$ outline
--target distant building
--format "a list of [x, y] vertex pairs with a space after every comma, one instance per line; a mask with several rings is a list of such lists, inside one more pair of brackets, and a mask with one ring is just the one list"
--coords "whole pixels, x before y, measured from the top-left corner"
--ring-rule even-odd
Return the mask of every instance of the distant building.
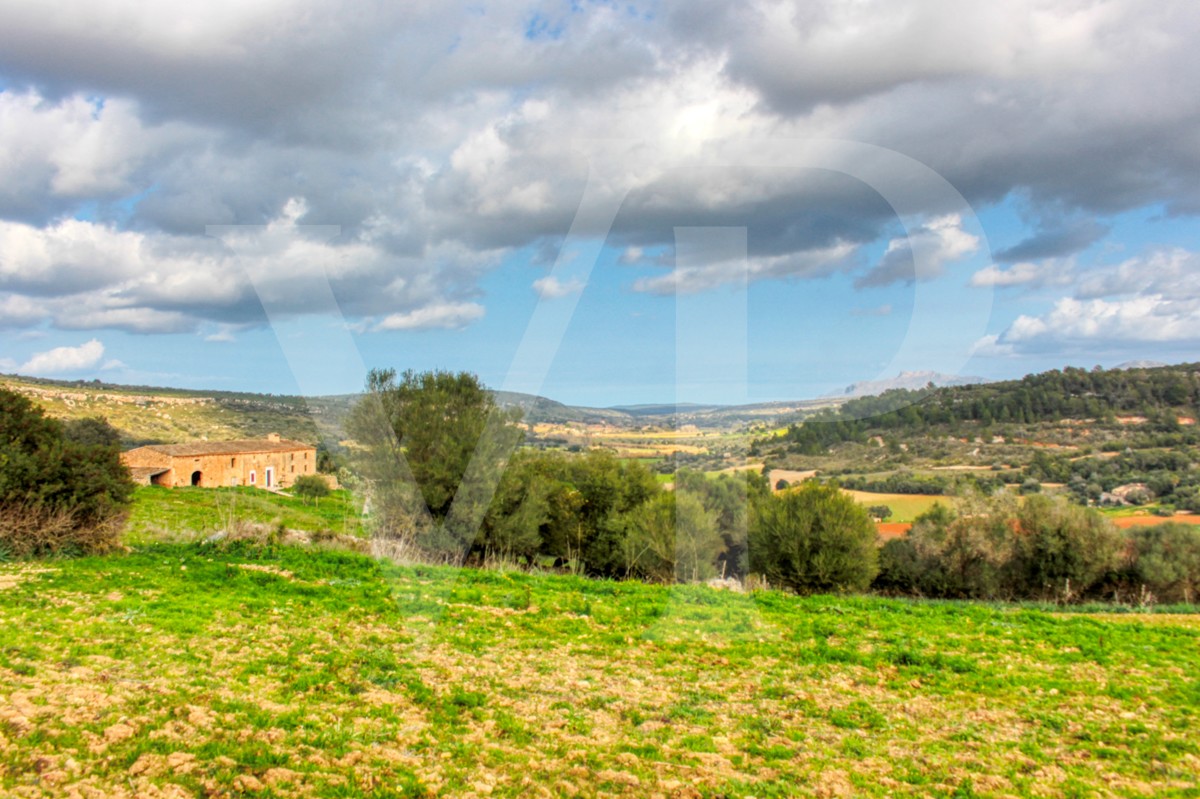
[[136, 482], [144, 485], [217, 487], [222, 486], [252, 486], [271, 489], [289, 487], [299, 475], [316, 474], [316, 448], [305, 443], [282, 439], [276, 434], [271, 434], [265, 439], [243, 440], [142, 446], [123, 453], [122, 460], [129, 468]]

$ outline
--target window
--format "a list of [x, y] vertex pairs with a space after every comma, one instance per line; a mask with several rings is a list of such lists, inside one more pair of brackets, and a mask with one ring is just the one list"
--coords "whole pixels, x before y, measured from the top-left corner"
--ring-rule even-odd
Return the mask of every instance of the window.
[[249, 485], [256, 485], [256, 472], [252, 469], [249, 473]]
[[230, 467], [234, 467], [236, 464], [236, 459], [235, 457], [231, 457], [230, 462]]

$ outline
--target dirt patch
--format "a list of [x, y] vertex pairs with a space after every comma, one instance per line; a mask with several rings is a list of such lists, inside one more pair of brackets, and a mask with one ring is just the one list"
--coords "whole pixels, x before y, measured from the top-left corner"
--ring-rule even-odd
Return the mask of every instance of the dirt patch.
[[1166, 517], [1151, 515], [1145, 515], [1114, 517], [1109, 517], [1118, 528], [1125, 529], [1141, 526], [1152, 526], [1169, 522], [1174, 522], [1192, 525], [1200, 525], [1200, 514], [1178, 514]]
[[795, 485], [816, 476], [816, 470], [809, 470], [803, 471], [778, 469], [776, 470], [771, 470], [768, 475], [769, 483], [773, 491], [780, 479], [786, 480], [789, 485]]
[[294, 573], [274, 566], [258, 564], [243, 563], [237, 564], [240, 569], [272, 574], [289, 581], [294, 579]]
[[0, 571], [0, 590], [5, 590], [13, 588], [25, 581], [36, 575], [46, 573], [53, 573], [58, 571], [57, 569], [47, 568], [31, 568], [27, 567], [6, 571]]
[[880, 522], [875, 524], [879, 536], [885, 539], [890, 539], [903, 537], [907, 535], [913, 526], [912, 523], [902, 522]]

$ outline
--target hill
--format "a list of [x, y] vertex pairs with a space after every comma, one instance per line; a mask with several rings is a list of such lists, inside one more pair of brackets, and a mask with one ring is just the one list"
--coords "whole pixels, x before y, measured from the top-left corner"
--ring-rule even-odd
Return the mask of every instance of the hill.
[[[28, 396], [55, 418], [104, 417], [121, 432], [126, 445], [261, 437], [271, 432], [309, 443], [322, 441], [331, 446], [344, 439], [344, 420], [359, 395], [342, 395], [315, 397], [122, 385], [91, 381], [58, 381], [13, 375], [0, 375], [0, 386]], [[670, 427], [689, 424], [708, 429], [723, 429], [756, 422], [772, 424], [776, 419], [838, 404], [828, 399], [761, 403], [736, 406], [702, 405], [651, 405], [605, 408], [571, 406], [540, 396], [511, 392], [494, 392], [500, 406], [520, 408], [529, 424], [584, 425], [606, 425], [624, 430], [648, 426]]]
[[986, 382], [985, 378], [970, 376], [949, 375], [931, 371], [903, 371], [894, 378], [871, 381], [862, 381], [851, 384], [838, 396], [855, 397], [878, 395], [895, 389], [918, 390], [923, 389], [930, 385], [944, 387], [976, 384]]
[[115, 385], [96, 381], [55, 381], [9, 375], [0, 376], [0, 387], [25, 395], [45, 409], [48, 416], [63, 419], [103, 416], [120, 432], [126, 445], [262, 437], [274, 431], [287, 438], [313, 443], [323, 439], [339, 440], [342, 419], [354, 398], [349, 396], [312, 398], [235, 392], [188, 390], [156, 387]]
[[943, 493], [966, 481], [989, 491], [1008, 483], [1039, 491], [1042, 483], [1068, 491], [1080, 502], [1123, 504], [1129, 500], [1120, 491], [1159, 501], [1163, 511], [1200, 508], [1200, 434], [1195, 423], [1200, 414], [1200, 363], [1158, 367], [1129, 367], [1107, 370], [1066, 368], [995, 383], [919, 390], [893, 390], [874, 397], [859, 398], [809, 416], [778, 435], [758, 439], [750, 449], [774, 468], [815, 469], [840, 479], [844, 486], [882, 492]]

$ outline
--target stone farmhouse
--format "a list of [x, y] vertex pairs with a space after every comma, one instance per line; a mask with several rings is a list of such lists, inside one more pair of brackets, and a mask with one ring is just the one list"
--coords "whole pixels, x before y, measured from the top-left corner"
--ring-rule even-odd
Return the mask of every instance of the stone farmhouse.
[[221, 486], [251, 486], [269, 489], [285, 488], [291, 485], [298, 476], [316, 474], [316, 448], [305, 443], [283, 439], [277, 434], [269, 434], [266, 439], [202, 442], [143, 446], [122, 453], [122, 460], [129, 468], [135, 481], [143, 485], [216, 487]]

